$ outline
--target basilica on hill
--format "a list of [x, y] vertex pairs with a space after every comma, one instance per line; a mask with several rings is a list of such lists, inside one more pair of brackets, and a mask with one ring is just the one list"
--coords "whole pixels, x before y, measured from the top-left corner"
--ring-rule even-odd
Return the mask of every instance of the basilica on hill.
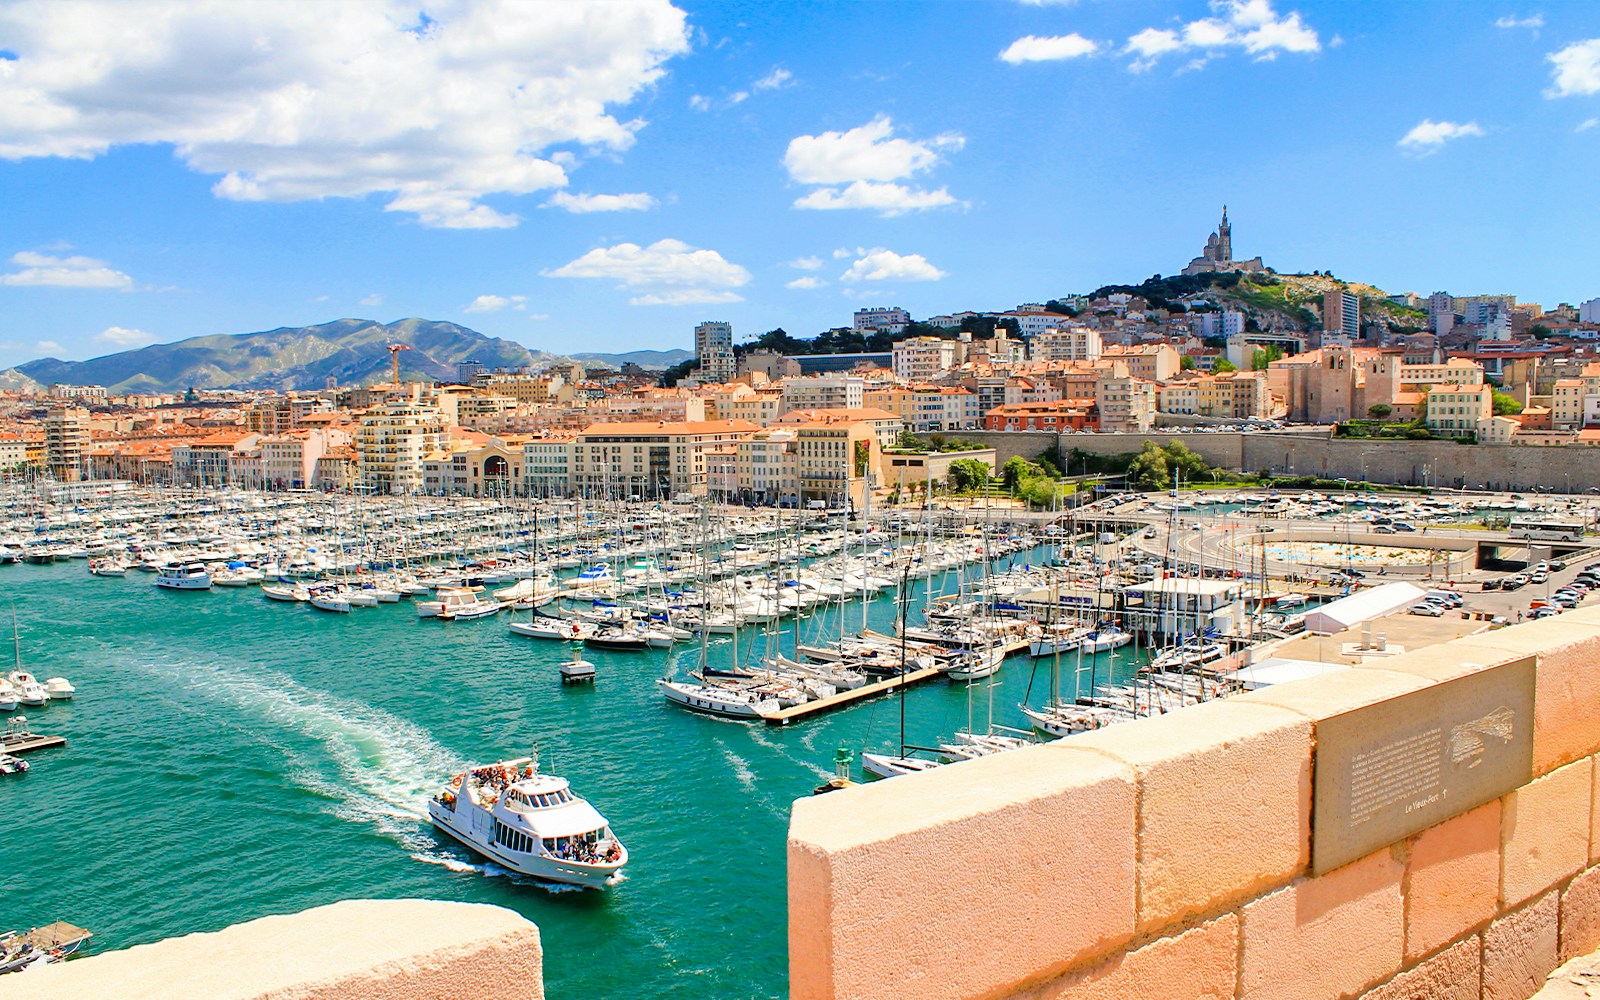
[[1260, 256], [1244, 261], [1232, 259], [1231, 228], [1227, 214], [1227, 208], [1224, 204], [1219, 226], [1209, 237], [1200, 257], [1192, 259], [1181, 273], [1185, 275], [1218, 272], [1239, 272], [1258, 273], [1266, 270]]

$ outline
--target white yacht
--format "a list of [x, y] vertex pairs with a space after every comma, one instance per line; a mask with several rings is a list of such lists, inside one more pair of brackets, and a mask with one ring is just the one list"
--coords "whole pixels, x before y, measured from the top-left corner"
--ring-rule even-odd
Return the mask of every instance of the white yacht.
[[746, 719], [761, 718], [779, 710], [781, 706], [778, 699], [743, 690], [660, 679], [657, 682], [667, 699], [695, 711], [710, 715]]
[[21, 669], [11, 671], [7, 678], [21, 704], [31, 706], [43, 706], [49, 701], [49, 695], [44, 686], [37, 681], [31, 673]]
[[1103, 625], [1083, 638], [1080, 648], [1086, 653], [1094, 654], [1120, 648], [1132, 642], [1135, 636], [1115, 625]]
[[433, 825], [480, 854], [513, 871], [544, 880], [597, 888], [611, 884], [630, 858], [625, 847], [612, 832], [606, 819], [587, 801], [573, 793], [566, 778], [539, 773], [536, 755], [475, 767], [455, 776], [428, 804]]
[[66, 678], [57, 676], [46, 679], [43, 684], [44, 689], [51, 700], [63, 701], [73, 699], [76, 689]]
[[582, 641], [594, 635], [597, 628], [594, 624], [560, 617], [539, 615], [526, 622], [513, 622], [508, 626], [512, 632], [533, 638], [568, 641]]
[[897, 756], [862, 752], [863, 770], [880, 778], [896, 777], [928, 770], [941, 766], [939, 761], [907, 756]]
[[154, 582], [156, 586], [169, 589], [186, 590], [211, 589], [212, 583], [211, 577], [203, 563], [170, 563], [161, 567]]
[[14, 686], [4, 677], [0, 677], [0, 710], [7, 711], [14, 711], [20, 706], [20, 697]]

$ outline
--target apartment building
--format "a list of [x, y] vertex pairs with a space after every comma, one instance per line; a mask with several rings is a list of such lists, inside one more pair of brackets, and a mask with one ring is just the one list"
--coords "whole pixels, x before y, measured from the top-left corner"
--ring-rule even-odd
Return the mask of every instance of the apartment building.
[[985, 429], [992, 431], [1046, 431], [1058, 433], [1099, 430], [1098, 408], [1092, 399], [1010, 404], [992, 409], [985, 416]]
[[571, 493], [572, 486], [571, 475], [574, 444], [571, 436], [552, 436], [526, 440], [522, 446], [523, 495], [538, 497], [564, 497]]
[[1099, 416], [1099, 430], [1109, 433], [1146, 433], [1153, 427], [1156, 411], [1156, 383], [1129, 375], [1102, 377], [1095, 385], [1095, 402]]
[[898, 378], [908, 381], [927, 381], [943, 376], [960, 361], [960, 342], [934, 337], [911, 337], [893, 344], [892, 353], [892, 370]]
[[90, 415], [88, 410], [73, 406], [57, 406], [49, 409], [43, 421], [45, 464], [51, 475], [64, 482], [76, 482], [82, 477], [85, 453], [88, 449], [90, 440]]
[[781, 411], [837, 408], [858, 409], [864, 405], [865, 379], [860, 376], [841, 374], [827, 374], [784, 379], [781, 384]]
[[796, 445], [797, 435], [792, 428], [776, 427], [760, 431], [737, 443], [735, 455], [736, 499], [761, 503], [798, 503], [798, 486]]
[[1034, 336], [1031, 342], [1032, 359], [1042, 361], [1095, 361], [1101, 357], [1104, 349], [1100, 332], [1090, 327], [1075, 325], [1061, 328], [1047, 329]]
[[881, 330], [893, 334], [901, 333], [911, 322], [910, 314], [904, 309], [899, 307], [871, 307], [858, 310], [853, 315], [853, 331], [863, 333], [869, 333]]
[[1148, 381], [1162, 382], [1175, 377], [1181, 369], [1181, 354], [1170, 345], [1164, 344], [1114, 345], [1104, 348], [1100, 358], [1118, 361], [1126, 364], [1129, 374], [1136, 378]]
[[886, 411], [896, 416], [913, 432], [941, 432], [977, 429], [983, 424], [978, 395], [968, 388], [956, 386], [911, 385], [870, 390], [864, 394], [865, 407]]
[[753, 434], [760, 428], [746, 421], [673, 422], [657, 421], [594, 423], [577, 434], [572, 441], [571, 490], [589, 496], [634, 496], [661, 498], [707, 494], [707, 449], [726, 443], [734, 443]]
[[1446, 437], [1463, 437], [1477, 434], [1481, 422], [1493, 415], [1492, 389], [1487, 385], [1464, 386], [1442, 385], [1430, 388], [1426, 400], [1426, 427], [1434, 433]]
[[445, 418], [437, 406], [411, 400], [391, 400], [379, 404], [361, 415], [357, 437], [361, 483], [366, 489], [385, 494], [407, 494], [424, 490], [423, 461], [426, 456], [438, 451], [445, 439]]
[[823, 502], [831, 505], [847, 503], [857, 510], [864, 504], [867, 493], [882, 481], [881, 454], [872, 426], [865, 422], [839, 419], [815, 421], [793, 426], [797, 486], [800, 503]]

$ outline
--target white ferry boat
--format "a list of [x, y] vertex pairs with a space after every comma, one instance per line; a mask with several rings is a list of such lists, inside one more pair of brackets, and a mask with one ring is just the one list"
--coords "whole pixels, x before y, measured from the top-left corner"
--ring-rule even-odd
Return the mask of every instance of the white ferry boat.
[[160, 569], [154, 582], [157, 587], [182, 590], [197, 589], [211, 589], [212, 580], [203, 563], [170, 563]]
[[428, 804], [433, 825], [480, 854], [513, 871], [544, 880], [597, 888], [610, 884], [630, 859], [626, 848], [612, 832], [606, 819], [587, 801], [573, 793], [566, 778], [539, 773], [537, 757], [526, 757], [475, 767], [455, 776]]

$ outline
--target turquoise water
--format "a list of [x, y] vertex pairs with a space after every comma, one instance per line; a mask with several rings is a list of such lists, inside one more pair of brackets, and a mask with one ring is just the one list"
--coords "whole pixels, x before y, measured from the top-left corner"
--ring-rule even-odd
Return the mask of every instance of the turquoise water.
[[[36, 732], [68, 737], [67, 748], [31, 754], [32, 774], [0, 780], [1, 930], [63, 919], [95, 930], [97, 950], [119, 948], [349, 898], [410, 897], [493, 903], [517, 910], [542, 928], [548, 993], [553, 999], [600, 996], [773, 997], [786, 995], [785, 835], [790, 804], [831, 773], [834, 748], [893, 750], [899, 740], [899, 703], [885, 697], [783, 728], [702, 718], [665, 703], [653, 685], [671, 655], [695, 661], [697, 646], [638, 654], [586, 652], [600, 672], [595, 687], [562, 688], [554, 672], [567, 647], [509, 634], [506, 615], [472, 622], [419, 621], [409, 601], [339, 616], [265, 600], [255, 588], [184, 593], [156, 590], [149, 575], [90, 579], [81, 563], [0, 567], [0, 593], [16, 602], [24, 664], [39, 676], [65, 675], [79, 688], [77, 701], [24, 711]], [[536, 745], [546, 769], [564, 775], [606, 815], [634, 855], [624, 882], [604, 892], [552, 889], [495, 868], [432, 835], [425, 821], [425, 799], [455, 767], [524, 753]], [[908, 692], [907, 741], [929, 745], [969, 722], [986, 725], [988, 693], [938, 681]], [[1031, 673], [1024, 657], [1010, 660], [995, 680], [995, 722], [1013, 726]], [[887, 632], [896, 613], [891, 598], [870, 605], [870, 622]], [[1033, 703], [1045, 699], [1049, 682], [1043, 668], [1033, 680]], [[844, 611], [852, 628], [860, 624], [859, 603]], [[719, 659], [732, 653], [725, 638], [711, 648]], [[825, 620], [802, 623], [807, 642]]]

